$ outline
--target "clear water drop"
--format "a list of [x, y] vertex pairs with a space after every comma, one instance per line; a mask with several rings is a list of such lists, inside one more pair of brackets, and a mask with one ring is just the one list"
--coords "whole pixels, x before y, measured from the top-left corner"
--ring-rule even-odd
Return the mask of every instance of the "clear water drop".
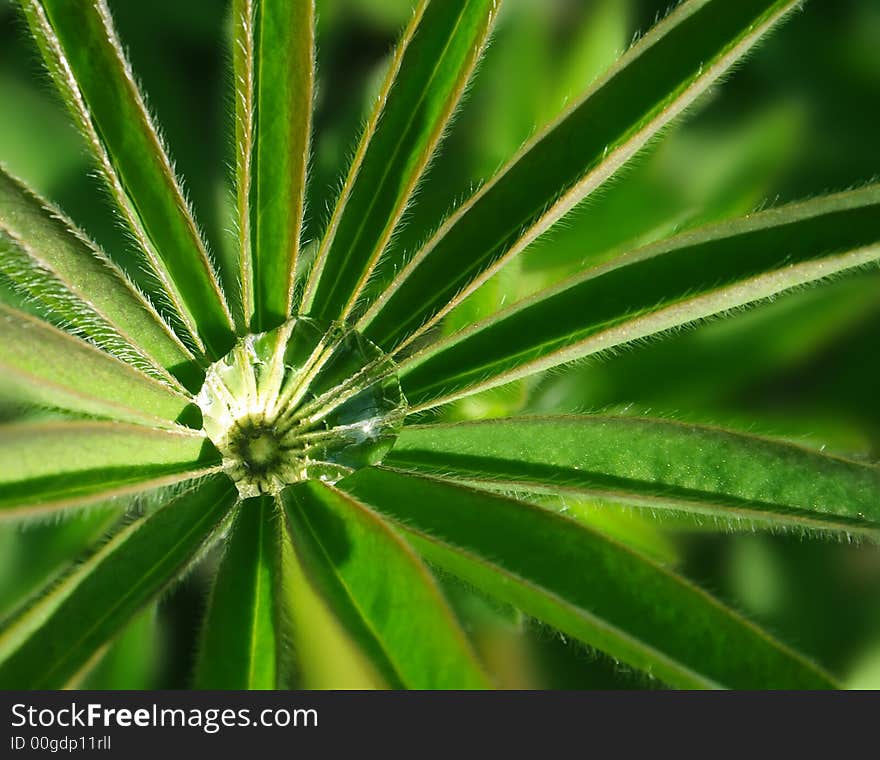
[[243, 498], [276, 493], [288, 485], [310, 479], [331, 483], [361, 468], [379, 463], [397, 439], [407, 408], [392, 359], [352, 329], [335, 324], [322, 324], [307, 317], [295, 317], [273, 331], [243, 337], [227, 355], [209, 367], [196, 401], [202, 411], [204, 430], [223, 456], [224, 466]]

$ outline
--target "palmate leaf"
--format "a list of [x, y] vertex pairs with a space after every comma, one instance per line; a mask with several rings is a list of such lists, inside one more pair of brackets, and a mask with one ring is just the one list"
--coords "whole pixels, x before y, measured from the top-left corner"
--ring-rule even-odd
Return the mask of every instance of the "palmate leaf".
[[[416, 413], [587, 354], [728, 310], [878, 259], [877, 187], [767, 213], [658, 244], [577, 278], [472, 327], [458, 305], [619, 169], [722, 76], [797, 4], [797, 0], [687, 0], [640, 42], [570, 110], [530, 142], [409, 259], [406, 246], [391, 245], [475, 68], [494, 19], [496, 0], [420, 0], [395, 55], [308, 276], [294, 282], [307, 263], [300, 252], [315, 82], [315, 11], [312, 0], [234, 0], [232, 7], [238, 247], [242, 302], [235, 328], [199, 231], [113, 31], [106, 1], [20, 0], [36, 40], [157, 283], [149, 284], [162, 318], [70, 223], [14, 180], [0, 176], [0, 271], [70, 335], [3, 306], [0, 312], [0, 372], [36, 402], [114, 422], [76, 421], [0, 427], [0, 517], [78, 506], [195, 479], [190, 491], [127, 527], [9, 622], [0, 636], [0, 686], [57, 687], [74, 684], [112, 639], [219, 535], [229, 528], [203, 627], [195, 684], [209, 688], [275, 688], [288, 685], [288, 643], [326, 634], [333, 655], [354, 664], [359, 683], [421, 688], [487, 687], [491, 684], [424, 559], [513, 606], [674, 686], [826, 687], [836, 684], [825, 672], [666, 567], [579, 521], [492, 491], [581, 495], [707, 515], [718, 520], [875, 537], [879, 469], [752, 437], [643, 419], [570, 418], [510, 420], [406, 429], [382, 467], [364, 468], [333, 486], [315, 480], [242, 502], [205, 434], [181, 427], [199, 417], [190, 406], [204, 366], [227, 352], [235, 336], [273, 328], [298, 310], [328, 322], [352, 321], [398, 360], [404, 389]], [[412, 354], [447, 315], [443, 338]], [[296, 596], [308, 585], [315, 605]]]
[[689, 688], [826, 688], [836, 685], [831, 677], [732, 610], [670, 570], [576, 522], [533, 505], [435, 479], [375, 468], [358, 472], [340, 484], [355, 499], [393, 520], [418, 550], [432, 562], [546, 623], [674, 686]]
[[293, 299], [294, 278], [299, 253], [312, 122], [311, 116], [314, 85], [315, 12], [313, 0], [236, 0], [233, 11], [235, 28], [233, 51], [236, 87], [236, 188], [239, 239], [245, 319], [254, 333], [274, 328], [289, 316]]
[[571, 493], [603, 497], [627, 504], [697, 513], [727, 524], [740, 522], [771, 527], [846, 533], [880, 538], [880, 467], [844, 460], [787, 444], [713, 428], [640, 418], [585, 416], [526, 418], [406, 428], [386, 464], [390, 466], [489, 485], [547, 493]]
[[481, 54], [495, 16], [497, 0], [460, 0], [456, 2], [431, 2], [420, 0], [391, 62], [381, 93], [365, 130], [323, 240], [304, 295], [301, 311], [326, 320], [343, 319], [349, 315], [394, 233], [461, 98]]
[[89, 340], [120, 359], [169, 382], [174, 382], [166, 370], [182, 373], [193, 358], [147, 301], [113, 264], [58, 211], [0, 168], [0, 272], [45, 313], [70, 331]]
[[219, 287], [207, 250], [119, 43], [105, 0], [72, 3], [65, 0], [21, 0], [22, 8], [48, 68], [54, 80], [96, 160], [114, 200], [161, 287], [161, 295], [177, 324], [198, 347], [219, 356], [227, 351], [233, 340], [231, 316]]
[[762, 212], [745, 218], [686, 233], [619, 258], [528, 299], [427, 347], [401, 363], [402, 384], [414, 410], [428, 408], [568, 362], [776, 295], [776, 294], [880, 261], [880, 186], [874, 186]]
[[202, 481], [151, 515], [138, 519], [117, 533], [91, 557], [76, 567], [60, 582], [50, 589], [5, 626], [0, 637], [0, 688], [55, 689], [67, 686], [100, 654], [104, 646], [129, 622], [136, 612], [157, 595], [186, 568], [223, 523], [236, 497], [235, 488], [225, 476], [215, 475]]
[[[432, 238], [396, 274], [357, 325], [367, 337], [388, 350], [417, 337], [615, 173], [722, 76], [799, 3], [795, 0], [690, 0], [681, 4], [626, 54], [578, 102], [530, 142], [493, 179], [449, 217]], [[402, 262], [388, 262], [391, 273]]]
[[57, 423], [28, 423], [0, 426], [0, 517], [48, 511], [187, 480], [217, 469], [220, 462], [219, 455], [203, 435], [182, 429], [165, 431], [118, 423], [69, 421]]
[[239, 507], [215, 581], [203, 627], [199, 659], [195, 676], [195, 688], [210, 689], [274, 689], [283, 687], [283, 641], [280, 604], [281, 597], [281, 556], [282, 526], [271, 497], [265, 496], [245, 501]]
[[161, 427], [174, 427], [174, 420], [180, 419], [191, 404], [191, 399], [179, 391], [145, 375], [84, 341], [69, 335], [39, 320], [0, 304], [0, 375], [4, 382], [4, 396], [11, 392], [41, 404], [71, 411]]
[[427, 569], [407, 545], [376, 514], [345, 494], [324, 484], [310, 483], [287, 491], [284, 497], [286, 513], [290, 523], [294, 549], [301, 564], [344, 627], [392, 688], [438, 689], [461, 688], [487, 688], [489, 683], [453, 613]]

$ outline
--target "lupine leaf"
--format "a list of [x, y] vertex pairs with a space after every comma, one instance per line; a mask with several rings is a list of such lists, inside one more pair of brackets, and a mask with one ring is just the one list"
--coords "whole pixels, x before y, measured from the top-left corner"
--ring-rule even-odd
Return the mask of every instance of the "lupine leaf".
[[464, 92], [469, 79], [479, 59], [495, 14], [497, 0], [421, 0], [394, 56], [375, 109], [369, 120], [319, 252], [304, 299], [303, 310], [326, 320], [343, 319], [350, 313], [395, 231]]
[[86, 561], [74, 567], [68, 575], [7, 625], [0, 636], [0, 689], [57, 689], [66, 686], [101, 653], [103, 647], [122, 629], [135, 613], [156, 596], [186, 568], [223, 522], [236, 498], [235, 488], [224, 475], [216, 475], [203, 481], [153, 514], [140, 518], [121, 530]]
[[0, 272], [24, 293], [70, 330], [88, 339], [123, 360], [141, 367], [150, 367], [144, 355], [166, 370], [173, 370], [191, 361], [192, 357], [145, 299], [115, 266], [58, 211], [0, 168]]
[[335, 614], [392, 687], [426, 689], [485, 688], [489, 685], [454, 615], [429, 572], [412, 550], [371, 511], [341, 492], [323, 484], [308, 483], [287, 492], [284, 501], [292, 527], [293, 545], [298, 557]]
[[215, 581], [203, 627], [200, 655], [195, 677], [195, 687], [203, 689], [280, 689], [282, 637], [276, 600], [280, 600], [280, 546], [282, 525], [275, 513], [275, 504], [273, 498], [265, 496], [243, 502], [238, 510]]
[[87, 343], [28, 315], [0, 305], [0, 374], [4, 379], [4, 395], [12, 391], [44, 405], [88, 414], [170, 428], [192, 402], [180, 392], [145, 375]]
[[542, 621], [670, 684], [683, 687], [782, 688], [824, 688], [836, 683], [817, 667], [676, 573], [588, 528], [538, 506], [429, 478], [375, 468], [361, 471], [343, 481], [344, 491], [397, 523], [419, 550], [431, 561]]
[[559, 286], [540, 293], [431, 346], [402, 363], [403, 387], [410, 402], [415, 409], [434, 406], [576, 359], [720, 313], [880, 260], [880, 186], [874, 186], [766, 211], [738, 220], [717, 224], [652, 245], [587, 272]]
[[723, 523], [751, 522], [757, 525], [862, 534], [880, 538], [880, 466], [848, 461], [791, 445], [707, 427], [640, 418], [555, 416], [405, 428], [386, 465], [477, 482], [549, 493], [576, 493], [610, 498], [616, 502], [704, 514]]
[[0, 514], [17, 515], [51, 510], [189, 479], [220, 465], [220, 458], [213, 446], [200, 434], [182, 429], [176, 432], [157, 430], [119, 423], [70, 421], [57, 423], [25, 423], [0, 426]]
[[677, 7], [586, 92], [585, 96], [525, 146], [506, 167], [455, 212], [394, 277], [358, 325], [367, 337], [388, 350], [420, 334], [609, 178], [714, 84], [799, 2], [795, 0], [690, 0]]
[[254, 332], [270, 329], [284, 321], [291, 312], [294, 280], [303, 224], [305, 189], [312, 123], [311, 114], [314, 95], [315, 15], [313, 0], [236, 0], [234, 7], [235, 36], [233, 53], [236, 84], [236, 175], [239, 237], [245, 317]]
[[65, 0], [20, 0], [33, 34], [57, 86], [96, 159], [113, 198], [162, 289], [166, 303], [189, 337], [216, 356], [225, 353], [233, 339], [231, 318], [201, 236], [156, 129], [153, 124], [116, 35], [105, 0], [72, 3]]
[[[486, 687], [490, 684], [428, 566], [456, 576], [517, 616], [529, 615], [675, 687], [836, 687], [832, 676], [663, 564], [673, 554], [634, 537], [610, 512], [592, 524], [584, 513], [604, 500], [723, 523], [878, 538], [880, 467], [723, 430], [642, 418], [584, 417], [522, 418], [405, 428], [382, 465], [362, 468], [333, 485], [315, 480], [242, 503], [208, 437], [180, 425], [202, 426], [193, 397], [207, 365], [227, 353], [238, 333], [251, 360], [252, 337], [301, 310], [333, 325], [325, 341], [350, 324], [386, 351], [367, 369], [397, 374], [413, 415], [463, 398], [455, 413], [466, 416], [523, 405], [530, 378], [546, 369], [726, 312], [880, 260], [880, 185], [673, 237], [606, 264], [619, 250], [605, 247], [603, 265], [495, 314], [496, 310], [559, 280], [562, 261], [586, 261], [590, 251], [549, 262], [538, 254], [525, 271], [513, 259], [624, 167], [733, 68], [800, 0], [684, 0], [556, 121], [529, 141], [495, 177], [423, 239], [432, 212], [404, 221], [481, 53], [500, 0], [402, 0], [414, 15], [391, 63], [323, 240], [301, 252], [314, 99], [331, 119], [338, 93], [315, 100], [315, 0], [232, 0], [236, 199], [239, 264], [221, 273], [228, 288], [242, 291], [233, 320], [201, 233], [113, 29], [108, 0], [18, 0], [55, 81], [84, 136], [143, 262], [109, 261], [57, 211], [0, 170], [0, 297], [35, 317], [0, 305], [0, 400], [25, 398], [52, 409], [26, 409], [57, 420], [11, 424], [18, 411], [0, 411], [0, 518], [89, 505], [112, 517], [126, 504], [144, 512], [63, 576], [0, 623], [0, 688], [74, 688], [137, 614], [195, 562], [219, 534], [228, 537], [205, 620], [196, 682], [209, 689], [286, 687], [288, 643], [296, 644], [302, 683], [429, 688]], [[296, 421], [331, 397], [359, 416], [357, 388], [342, 382], [322, 395], [314, 377], [332, 351], [314, 351], [283, 400]], [[267, 451], [251, 388], [231, 384], [229, 407], [241, 433], [261, 437], [259, 445], [240, 440], [223, 452], [246, 474]], [[630, 0], [600, 0], [589, 35], [614, 50]], [[658, 239], [682, 220], [655, 211], [611, 240]], [[544, 58], [529, 63], [551, 117], [562, 94], [587, 82], [542, 76]], [[145, 298], [125, 278], [141, 263]], [[357, 370], [373, 357], [359, 350], [343, 356]], [[147, 492], [180, 496], [158, 510]], [[373, 417], [347, 425], [370, 438]], [[331, 134], [318, 159], [339, 154]], [[480, 407], [482, 390], [506, 400]], [[483, 625], [460, 609], [482, 639]], [[587, 59], [564, 68], [596, 69]], [[524, 67], [503, 65], [505, 80]], [[494, 124], [481, 137], [498, 140]]]

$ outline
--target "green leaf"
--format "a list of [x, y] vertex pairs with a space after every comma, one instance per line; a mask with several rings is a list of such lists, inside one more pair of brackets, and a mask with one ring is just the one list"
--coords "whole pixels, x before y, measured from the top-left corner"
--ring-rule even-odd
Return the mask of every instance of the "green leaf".
[[627, 504], [705, 514], [723, 523], [747, 522], [759, 525], [862, 534], [880, 538], [880, 467], [848, 461], [788, 444], [713, 428], [644, 418], [561, 416], [526, 418], [405, 428], [385, 464], [480, 483], [547, 493], [574, 493], [601, 497]]
[[245, 318], [254, 333], [276, 327], [290, 315], [303, 220], [306, 179], [309, 157], [314, 91], [315, 19], [314, 0], [236, 0], [234, 7], [235, 32], [233, 43], [235, 82], [237, 212]]
[[378, 670], [393, 688], [437, 689], [488, 688], [488, 681], [454, 615], [428, 570], [405, 542], [386, 526], [371, 510], [332, 487], [311, 481], [284, 493], [284, 503], [291, 526], [294, 549], [306, 572], [312, 578], [333, 611]]
[[415, 339], [620, 169], [651, 140], [709, 89], [799, 2], [795, 0], [691, 0], [680, 5], [638, 43], [554, 123], [538, 134], [489, 182], [449, 217], [436, 233], [397, 273], [358, 325], [363, 334], [386, 350]]
[[875, 186], [774, 209], [674, 237], [599, 266], [559, 286], [540, 293], [430, 346], [401, 363], [402, 385], [414, 411], [431, 407], [539, 372], [543, 370], [761, 300], [880, 260], [880, 186]]
[[217, 357], [225, 353], [233, 341], [231, 318], [200, 233], [158, 133], [150, 117], [115, 32], [106, 0], [73, 4], [65, 0], [20, 0], [33, 34], [53, 78], [97, 162], [113, 198], [155, 276], [169, 308], [188, 338]]
[[782, 688], [822, 688], [836, 685], [830, 677], [747, 620], [672, 571], [580, 524], [537, 506], [429, 478], [375, 468], [363, 470], [341, 482], [346, 492], [397, 523], [426, 558], [483, 590], [566, 633], [672, 685], [683, 687]]
[[200, 653], [195, 678], [195, 687], [202, 689], [281, 689], [280, 681], [284, 674], [280, 667], [282, 642], [280, 632], [277, 602], [280, 598], [280, 545], [282, 528], [271, 497], [263, 496], [243, 502], [238, 510], [215, 581], [203, 627]]
[[197, 477], [221, 464], [218, 453], [203, 435], [182, 429], [165, 431], [118, 423], [69, 421], [54, 423], [28, 423], [0, 426], [0, 514], [15, 516], [46, 511], [148, 489]]
[[117, 533], [90, 558], [73, 568], [69, 574], [6, 626], [0, 636], [0, 689], [59, 689], [71, 683], [101, 652], [103, 648], [131, 619], [134, 614], [159, 594], [192, 563], [200, 550], [216, 533], [236, 499], [236, 489], [225, 476], [217, 475], [203, 481], [151, 515], [138, 519]]
[[324, 320], [339, 320], [348, 317], [398, 227], [459, 102], [483, 50], [495, 14], [496, 0], [421, 0], [396, 51], [372, 115], [369, 120], [323, 240], [304, 297], [302, 311]]
[[39, 320], [0, 304], [0, 376], [5, 380], [2, 395], [18, 394], [45, 405], [88, 414], [162, 427], [174, 427], [173, 421], [181, 417], [192, 401], [180, 392], [145, 375], [86, 342], [62, 332]]
[[[0, 168], [0, 273], [6, 277], [23, 293], [69, 330], [87, 339], [126, 362], [157, 375], [156, 366], [172, 371], [190, 362], [192, 357], [139, 291], [128, 281], [121, 271], [58, 210]], [[160, 373], [167, 383], [172, 381], [168, 373]]]

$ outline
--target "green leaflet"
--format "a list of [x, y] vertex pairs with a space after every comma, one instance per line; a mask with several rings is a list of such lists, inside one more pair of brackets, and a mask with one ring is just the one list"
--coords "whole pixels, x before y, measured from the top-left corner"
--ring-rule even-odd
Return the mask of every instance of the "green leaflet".
[[569, 492], [604, 497], [624, 503], [694, 512], [725, 522], [747, 521], [760, 525], [852, 533], [880, 537], [880, 467], [843, 460], [791, 445], [707, 427], [640, 418], [559, 416], [514, 419], [406, 428], [385, 463], [390, 466], [477, 482], [549, 493]]
[[236, 85], [236, 191], [245, 319], [254, 333], [277, 327], [290, 315], [303, 220], [306, 179], [309, 157], [314, 92], [315, 20], [314, 0], [235, 0], [233, 56]]
[[186, 336], [214, 357], [224, 354], [233, 341], [231, 319], [202, 238], [118, 41], [105, 0], [81, 3], [64, 0], [20, 0], [33, 34], [57, 86], [90, 147], [115, 202], [138, 243], [160, 287], [161, 295]]
[[401, 363], [402, 385], [413, 408], [427, 408], [524, 377], [536, 372], [738, 307], [880, 260], [880, 186], [875, 186], [770, 210], [674, 237], [595, 268], [559, 286], [540, 293], [454, 335], [433, 344]]
[[434, 235], [396, 274], [358, 325], [369, 339], [388, 350], [413, 340], [621, 168], [657, 134], [732, 68], [765, 34], [799, 3], [795, 0], [691, 0], [680, 5], [637, 44], [566, 113], [527, 144], [511, 162], [447, 220]]
[[8, 619], [13, 611], [51, 580], [59, 577], [74, 560], [101, 539], [118, 522], [125, 507], [124, 503], [117, 505], [109, 504], [89, 505], [89, 509], [70, 511], [57, 517], [61, 519], [24, 521], [8, 520], [0, 524], [0, 540], [2, 547], [0, 554], [0, 620]]
[[215, 475], [203, 481], [153, 514], [140, 518], [117, 533], [89, 559], [73, 568], [69, 574], [6, 626], [0, 636], [0, 688], [37, 689], [63, 688], [92, 663], [105, 645], [120, 631], [136, 612], [157, 595], [188, 566], [224, 520], [236, 498], [234, 486], [225, 476]]
[[198, 476], [220, 465], [219, 455], [203, 435], [182, 429], [165, 431], [118, 423], [69, 421], [54, 423], [28, 423], [0, 426], [0, 515], [19, 515], [56, 509], [165, 485]]
[[320, 483], [311, 482], [285, 492], [284, 503], [291, 526], [294, 549], [307, 574], [312, 578], [330, 607], [379, 672], [394, 688], [438, 689], [487, 688], [489, 683], [453, 613], [428, 570], [402, 539], [386, 526], [378, 516], [340, 491]]
[[282, 641], [277, 605], [280, 598], [280, 546], [282, 526], [275, 513], [273, 498], [264, 496], [245, 501], [239, 507], [215, 581], [203, 627], [200, 652], [195, 677], [195, 689], [281, 689], [284, 674], [280, 666]]
[[68, 329], [98, 345], [119, 358], [171, 381], [167, 373], [159, 374], [155, 366], [170, 370], [181, 369], [191, 361], [192, 357], [161, 319], [148, 302], [113, 264], [59, 211], [0, 168], [0, 270], [17, 288]]
[[460, 100], [482, 52], [495, 14], [497, 0], [421, 0], [394, 56], [375, 109], [367, 125], [324, 238], [304, 296], [302, 312], [328, 321], [347, 318], [394, 234]]
[[290, 522], [285, 513], [284, 519], [288, 537], [281, 545], [283, 584], [279, 605], [287, 625], [286, 631], [292, 656], [292, 685], [301, 689], [330, 689], [373, 690], [387, 687], [387, 680], [378, 672], [359, 642], [352, 637], [332, 609], [328, 599], [321, 595], [313, 579], [308, 576], [294, 548], [294, 541], [300, 542], [300, 538], [290, 534]]
[[[791, 101], [767, 104], [722, 125], [714, 123], [711, 128], [687, 122], [677, 124], [651, 144], [618, 181], [610, 182], [548, 234], [524, 251], [518, 263], [529, 276], [529, 292], [554, 284], [630, 250], [687, 229], [749, 213], [765, 203], [776, 182], [797, 153], [805, 112]], [[503, 270], [517, 268], [514, 262]], [[521, 290], [513, 298], [527, 294]]]
[[158, 602], [153, 602], [136, 615], [100, 656], [96, 664], [74, 684], [77, 689], [94, 690], [146, 690], [156, 687], [155, 680], [164, 652], [158, 612]]
[[[879, 269], [872, 277], [857, 273], [723, 319], [713, 321], [696, 330], [685, 331], [631, 351], [626, 351], [559, 371], [546, 374], [529, 400], [530, 409], [537, 413], [575, 413], [580, 409], [603, 409], [618, 403], [636, 403], [643, 407], [687, 410], [688, 414], [706, 412], [718, 398], [729, 398], [771, 374], [779, 374], [805, 363], [863, 323], [876, 309], [874, 302], [880, 280]], [[658, 377], [669, 378], [670, 382], [657, 383]], [[786, 419], [798, 425], [798, 421], [788, 414]], [[788, 433], [781, 425], [779, 433]]]
[[836, 683], [817, 667], [672, 571], [573, 521], [536, 506], [433, 479], [375, 468], [361, 471], [343, 481], [345, 492], [396, 522], [426, 558], [503, 601], [663, 681], [679, 687], [786, 688], [824, 688]]
[[185, 395], [143, 374], [85, 342], [60, 331], [41, 321], [0, 304], [0, 376], [4, 381], [4, 396], [12, 391], [38, 403], [82, 413], [162, 427], [174, 427], [173, 421], [181, 417], [191, 402]]

